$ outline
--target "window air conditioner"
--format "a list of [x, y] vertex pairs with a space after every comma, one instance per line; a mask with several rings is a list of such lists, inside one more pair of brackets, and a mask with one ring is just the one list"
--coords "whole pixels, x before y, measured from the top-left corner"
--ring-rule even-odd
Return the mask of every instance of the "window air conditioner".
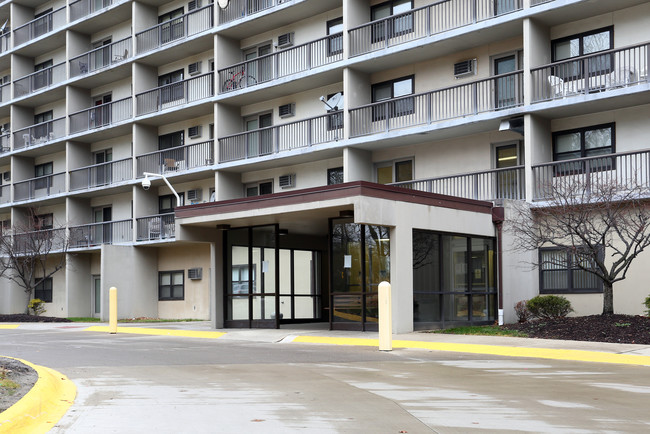
[[188, 128], [188, 136], [193, 139], [196, 138], [200, 138], [202, 134], [202, 126], [200, 125], [196, 125], [198, 126], [193, 126]]
[[197, 75], [201, 73], [201, 61], [197, 61], [188, 65], [188, 72], [190, 76], [192, 76]]
[[186, 196], [188, 201], [193, 202], [200, 201], [202, 198], [202, 189], [191, 189], [193, 190], [188, 190]]
[[188, 269], [188, 278], [191, 280], [201, 280], [202, 278], [202, 268], [198, 267], [200, 268], [192, 268]]
[[188, 11], [190, 11], [201, 8], [201, 0], [193, 0], [188, 3]]
[[286, 104], [279, 106], [279, 114], [280, 118], [284, 118], [291, 117], [295, 115], [295, 104], [293, 103], [288, 103], [290, 104]]
[[278, 36], [278, 39], [277, 48], [284, 48], [289, 47], [293, 45], [294, 34], [293, 32], [289, 32], [289, 33], [282, 34]]
[[475, 75], [476, 65], [476, 59], [469, 59], [454, 64], [454, 76], [457, 78], [464, 76], [471, 75]]
[[286, 175], [283, 175], [279, 176], [279, 184], [280, 188], [290, 188], [295, 187], [295, 174], [290, 174]]

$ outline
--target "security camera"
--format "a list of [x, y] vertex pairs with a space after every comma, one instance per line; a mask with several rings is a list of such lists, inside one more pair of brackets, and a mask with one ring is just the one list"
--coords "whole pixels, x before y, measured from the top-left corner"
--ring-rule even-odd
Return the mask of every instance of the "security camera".
[[325, 102], [325, 98], [324, 96], [320, 96], [319, 99], [321, 102]]
[[145, 177], [142, 181], [142, 187], [145, 191], [150, 189], [149, 188], [151, 187], [151, 180], [147, 177]]

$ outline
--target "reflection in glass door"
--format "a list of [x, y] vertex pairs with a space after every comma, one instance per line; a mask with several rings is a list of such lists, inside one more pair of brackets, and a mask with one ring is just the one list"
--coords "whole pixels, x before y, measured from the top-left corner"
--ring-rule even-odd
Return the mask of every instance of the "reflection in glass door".
[[[497, 78], [495, 82], [495, 109], [515, 106], [517, 101], [516, 97], [517, 85], [517, 75], [507, 75], [507, 76]], [[516, 55], [512, 55], [500, 58], [494, 60], [494, 74], [498, 76], [504, 74], [515, 72], [517, 67], [516, 62]]]
[[93, 317], [100, 317], [101, 311], [101, 281], [100, 276], [96, 275], [92, 277], [93, 283], [92, 301], [93, 309]]
[[[506, 171], [501, 171], [497, 173], [496, 198], [520, 199], [519, 190], [519, 185], [518, 172], [514, 170], [510, 170]], [[499, 146], [495, 148], [496, 156], [496, 169], [505, 169], [519, 165], [518, 156], [518, 144], [510, 144], [503, 146]]]

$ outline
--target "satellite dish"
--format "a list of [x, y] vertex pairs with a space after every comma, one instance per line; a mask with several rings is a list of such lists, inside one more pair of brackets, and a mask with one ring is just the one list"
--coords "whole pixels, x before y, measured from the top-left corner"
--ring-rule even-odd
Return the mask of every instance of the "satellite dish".
[[330, 100], [325, 101], [324, 97], [321, 97], [321, 101], [328, 107], [328, 110], [337, 110], [342, 108], [343, 104], [343, 94], [340, 92], [338, 92], [329, 99]]
[[224, 9], [228, 7], [229, 3], [230, 0], [218, 0], [218, 4], [221, 9]]

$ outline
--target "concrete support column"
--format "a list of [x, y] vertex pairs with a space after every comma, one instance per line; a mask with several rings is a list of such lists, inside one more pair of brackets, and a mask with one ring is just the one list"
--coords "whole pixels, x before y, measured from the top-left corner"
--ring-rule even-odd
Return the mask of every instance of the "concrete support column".
[[363, 181], [372, 181], [372, 165], [371, 152], [369, 151], [347, 147], [343, 151], [344, 182]]
[[393, 318], [393, 333], [405, 333], [413, 331], [413, 293], [412, 224], [399, 224], [390, 229], [390, 281], [392, 288], [391, 294]]
[[531, 203], [534, 197], [535, 177], [532, 168], [533, 165], [551, 161], [552, 159], [552, 139], [549, 120], [536, 115], [528, 114], [524, 116], [524, 143], [526, 200]]
[[524, 104], [528, 105], [532, 103], [532, 99], [534, 88], [533, 77], [530, 72], [532, 68], [550, 63], [551, 56], [550, 49], [550, 29], [542, 23], [531, 18], [526, 18], [523, 24], [523, 50], [525, 54], [524, 59]]

